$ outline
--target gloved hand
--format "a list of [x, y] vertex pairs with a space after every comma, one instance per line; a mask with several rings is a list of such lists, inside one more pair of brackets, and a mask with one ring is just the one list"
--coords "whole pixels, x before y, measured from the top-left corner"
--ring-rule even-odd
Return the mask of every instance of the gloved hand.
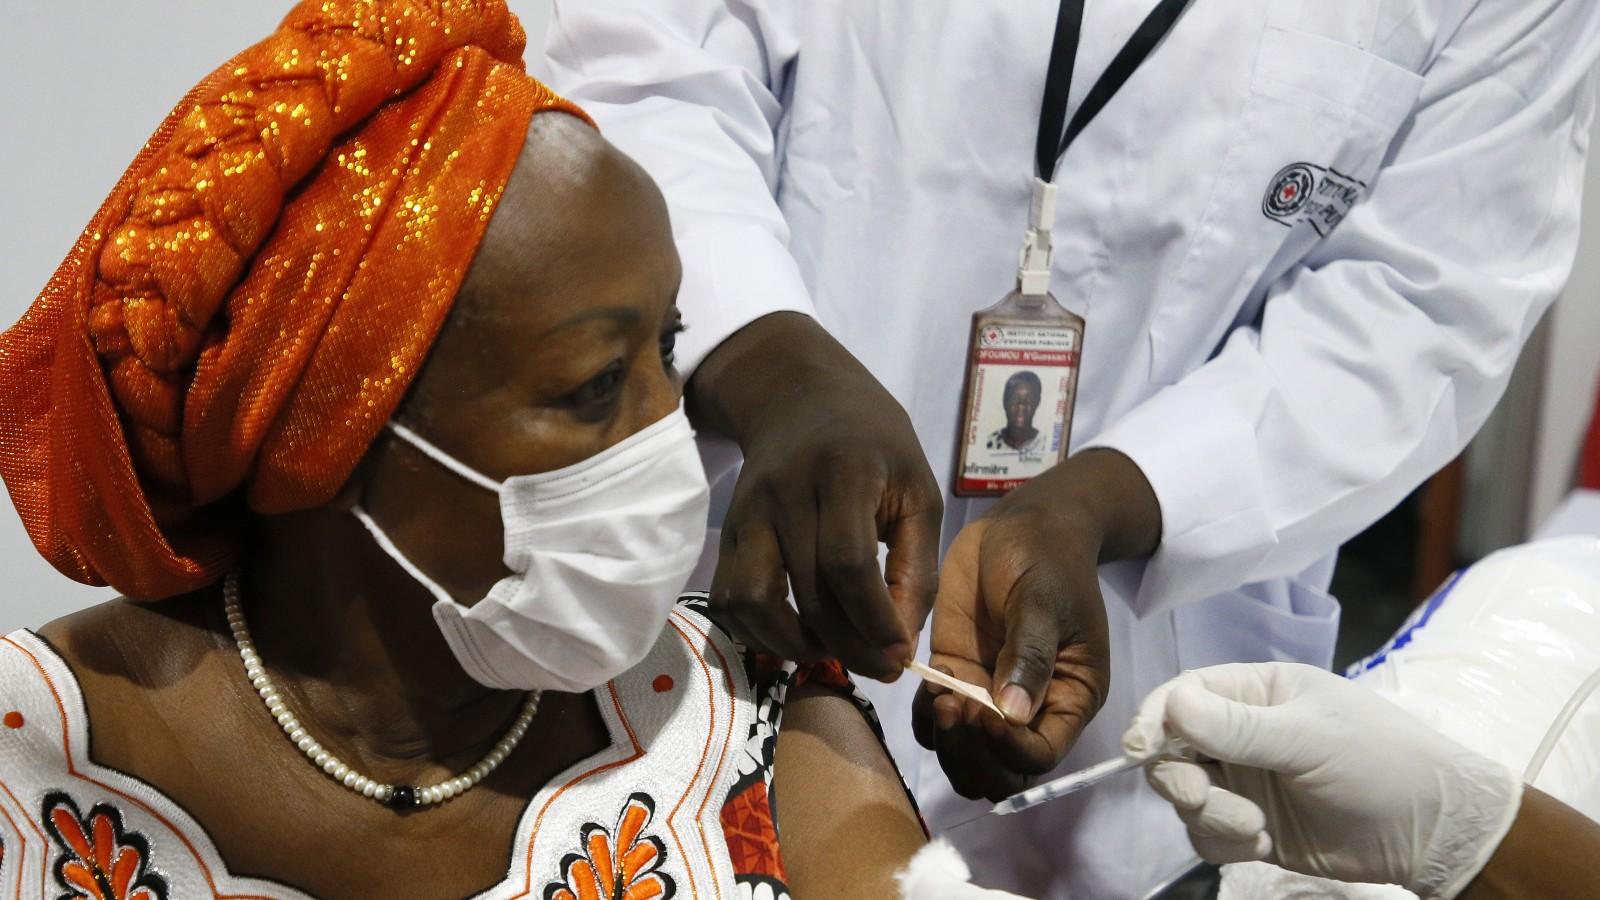
[[[1187, 672], [1159, 688], [1145, 700], [1123, 740], [1129, 755], [1153, 760], [1146, 770], [1153, 788], [1175, 806], [1199, 855], [1214, 863], [1264, 860], [1297, 872], [1345, 881], [1398, 884], [1427, 899], [1455, 897], [1487, 862], [1515, 819], [1523, 792], [1519, 775], [1444, 738], [1370, 690], [1327, 672], [1304, 665], [1271, 663], [1227, 665]], [[1170, 736], [1186, 742], [1199, 759], [1159, 759], [1161, 748]]]
[[1002, 891], [985, 889], [969, 883], [970, 872], [957, 850], [942, 840], [935, 840], [918, 851], [909, 862], [907, 868], [897, 875], [902, 900], [1028, 900], [1022, 897]]

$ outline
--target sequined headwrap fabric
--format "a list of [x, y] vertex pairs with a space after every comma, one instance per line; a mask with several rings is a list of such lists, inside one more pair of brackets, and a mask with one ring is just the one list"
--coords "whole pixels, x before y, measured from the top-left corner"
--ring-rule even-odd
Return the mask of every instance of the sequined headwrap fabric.
[[584, 115], [523, 72], [524, 33], [502, 0], [330, 0], [296, 5], [274, 34], [218, 69], [180, 102], [135, 160], [30, 310], [0, 338], [0, 471], [36, 548], [60, 570], [80, 582], [111, 585], [133, 598], [160, 598], [196, 589], [217, 580], [232, 563], [246, 515], [311, 508], [331, 500], [396, 407], [442, 324], [521, 150], [531, 115], [549, 108]]

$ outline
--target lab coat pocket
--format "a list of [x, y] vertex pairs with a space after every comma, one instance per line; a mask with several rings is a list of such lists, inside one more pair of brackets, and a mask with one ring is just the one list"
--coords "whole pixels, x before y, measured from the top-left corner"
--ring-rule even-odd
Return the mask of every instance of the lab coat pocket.
[[1297, 579], [1249, 585], [1227, 593], [1185, 605], [1174, 611], [1179, 663], [1184, 670], [1233, 662], [1289, 661], [1306, 663], [1325, 668], [1331, 665], [1338, 627], [1340, 608], [1338, 602], [1325, 591]]
[[[1252, 81], [1250, 110], [1240, 138], [1255, 134], [1259, 140], [1253, 145], [1236, 142], [1232, 162], [1237, 164], [1237, 176], [1259, 180], [1297, 162], [1338, 173], [1340, 177], [1363, 185], [1375, 174], [1388, 146], [1414, 107], [1424, 81], [1420, 75], [1366, 50], [1315, 33], [1270, 27], [1264, 31]], [[1299, 197], [1282, 198], [1291, 205]]]
[[1265, 295], [1266, 287], [1325, 238], [1370, 190], [1389, 147], [1414, 108], [1422, 83], [1421, 76], [1366, 50], [1311, 32], [1269, 27], [1263, 31], [1248, 96], [1210, 199], [1166, 301], [1160, 304], [1153, 330], [1155, 363], [1174, 379], [1206, 360], [1234, 324], [1253, 318], [1245, 306]]

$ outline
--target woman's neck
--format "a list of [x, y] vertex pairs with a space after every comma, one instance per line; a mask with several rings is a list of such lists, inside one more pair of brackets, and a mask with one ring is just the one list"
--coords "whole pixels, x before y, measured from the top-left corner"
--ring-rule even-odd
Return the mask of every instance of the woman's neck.
[[497, 691], [479, 685], [461, 670], [431, 615], [432, 595], [378, 549], [352, 515], [331, 509], [263, 519], [251, 558], [245, 560], [239, 600], [257, 648], [271, 676], [305, 726], [353, 767], [377, 779], [408, 780], [427, 764], [468, 765], [500, 739], [517, 714], [524, 696], [519, 692]]

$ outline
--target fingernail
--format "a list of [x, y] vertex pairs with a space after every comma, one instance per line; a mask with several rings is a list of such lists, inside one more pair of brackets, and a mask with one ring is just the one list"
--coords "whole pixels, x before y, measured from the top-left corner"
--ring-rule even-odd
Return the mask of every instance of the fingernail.
[[940, 730], [949, 730], [955, 727], [960, 716], [959, 708], [952, 704], [941, 704], [935, 704], [934, 711], [937, 725]]
[[1007, 718], [1013, 722], [1027, 722], [1030, 718], [1031, 700], [1026, 691], [1018, 684], [1008, 684], [1002, 690], [997, 700], [997, 705]]

